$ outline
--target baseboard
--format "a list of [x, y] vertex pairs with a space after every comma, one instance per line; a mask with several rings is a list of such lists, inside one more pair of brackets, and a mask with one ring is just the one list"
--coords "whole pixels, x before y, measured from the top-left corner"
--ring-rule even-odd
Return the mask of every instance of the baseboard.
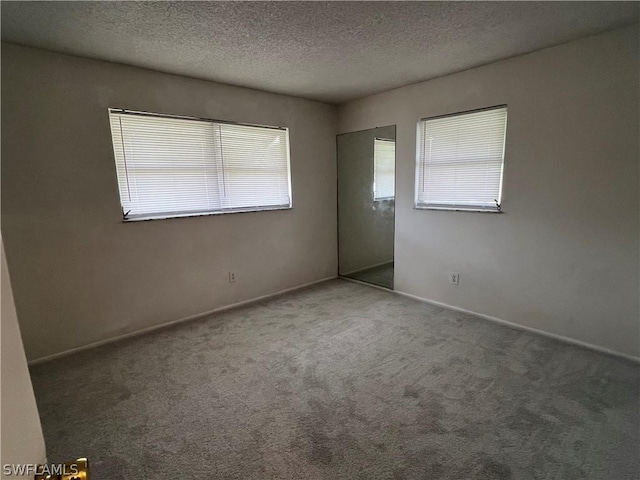
[[394, 290], [393, 289], [370, 283], [356, 279], [342, 276], [343, 275], [339, 275], [338, 278], [342, 280], [348, 281], [354, 283], [360, 284], [365, 286], [374, 288], [388, 292], [394, 292]]
[[27, 365], [32, 366], [79, 352], [140, 335], [181, 323], [199, 319], [209, 315], [256, 303], [271, 298], [338, 278], [351, 282], [393, 293], [422, 302], [460, 312], [475, 316], [489, 321], [516, 329], [526, 331], [547, 337], [566, 343], [571, 344], [635, 362], [640, 364], [640, 358], [612, 350], [596, 345], [538, 329], [522, 325], [488, 315], [417, 296], [412, 294], [375, 285], [349, 278], [334, 276], [325, 278], [243, 301], [223, 306], [207, 311], [149, 327], [125, 334], [77, 347], [29, 361]]
[[98, 341], [85, 345], [35, 359], [28, 362], [28, 366], [32, 366], [79, 352], [86, 350], [144, 334], [174, 325], [199, 319], [209, 315], [245, 306], [288, 293], [305, 288], [331, 280], [336, 279], [338, 276], [331, 276], [325, 278], [271, 293], [250, 299], [223, 306], [204, 312], [173, 320], [125, 334]]
[[376, 264], [350, 271], [345, 273], [339, 274], [339, 276], [351, 275], [352, 274], [357, 273], [385, 265], [392, 264], [394, 263], [394, 260], [390, 260], [392, 261], [387, 261]]
[[499, 318], [436, 301], [428, 299], [397, 290], [393, 290], [394, 293], [422, 302], [452, 310], [468, 314], [496, 323], [516, 329], [533, 333], [557, 340], [566, 343], [578, 346], [634, 362], [640, 363], [640, 357], [637, 357], [612, 350], [593, 344], [531, 327], [515, 323]]

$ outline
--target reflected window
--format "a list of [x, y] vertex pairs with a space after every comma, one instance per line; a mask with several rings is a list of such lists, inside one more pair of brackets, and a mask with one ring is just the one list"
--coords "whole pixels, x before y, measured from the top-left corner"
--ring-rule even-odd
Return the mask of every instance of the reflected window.
[[375, 138], [374, 143], [374, 200], [378, 201], [383, 200], [392, 200], [395, 196], [395, 141], [390, 139]]

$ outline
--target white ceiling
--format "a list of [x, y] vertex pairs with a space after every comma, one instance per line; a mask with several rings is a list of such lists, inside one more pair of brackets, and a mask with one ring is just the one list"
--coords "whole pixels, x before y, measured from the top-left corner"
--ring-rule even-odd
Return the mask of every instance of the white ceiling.
[[150, 68], [161, 71], [303, 97], [333, 103], [339, 103], [388, 89], [440, 76], [637, 22], [640, 18], [640, 3], [634, 2], [218, 2], [1, 2], [2, 40], [72, 54]]

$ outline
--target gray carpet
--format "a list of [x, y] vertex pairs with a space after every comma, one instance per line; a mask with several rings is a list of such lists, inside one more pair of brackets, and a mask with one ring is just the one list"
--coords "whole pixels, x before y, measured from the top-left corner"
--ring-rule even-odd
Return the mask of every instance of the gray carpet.
[[394, 263], [391, 262], [386, 264], [351, 273], [344, 276], [346, 277], [362, 281], [387, 288], [393, 289], [394, 267]]
[[31, 368], [50, 461], [60, 461], [87, 455], [92, 465], [92, 480], [139, 479], [558, 479], [593, 479], [622, 480], [639, 478], [639, 365], [408, 299], [394, 294], [339, 279], [268, 301], [70, 356]]

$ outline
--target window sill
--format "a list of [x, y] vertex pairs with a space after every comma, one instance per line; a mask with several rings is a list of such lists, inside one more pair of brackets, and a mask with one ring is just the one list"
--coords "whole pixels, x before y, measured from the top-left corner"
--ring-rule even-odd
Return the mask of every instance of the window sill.
[[251, 208], [236, 209], [232, 209], [209, 212], [176, 213], [169, 213], [143, 216], [128, 218], [122, 220], [123, 223], [141, 222], [155, 220], [162, 220], [180, 218], [198, 217], [237, 213], [245, 213], [269, 211], [288, 210], [294, 208], [291, 206], [281, 206], [277, 207]]
[[474, 207], [465, 208], [467, 207], [446, 207], [426, 206], [414, 205], [414, 210], [422, 210], [445, 211], [457, 211], [464, 212], [487, 213], [500, 214], [505, 213], [501, 210], [495, 209], [472, 208]]

